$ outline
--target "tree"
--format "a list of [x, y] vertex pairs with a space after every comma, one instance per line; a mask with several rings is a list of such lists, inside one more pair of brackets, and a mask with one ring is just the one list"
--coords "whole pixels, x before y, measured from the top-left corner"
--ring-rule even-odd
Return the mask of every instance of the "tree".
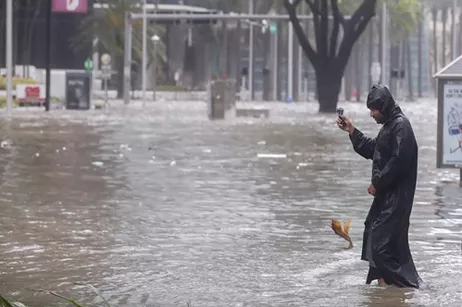
[[[295, 33], [304, 52], [310, 61], [315, 71], [317, 86], [317, 91], [320, 108], [319, 112], [335, 112], [341, 87], [342, 78], [347, 64], [350, 57], [353, 46], [365, 29], [369, 22], [375, 14], [375, 9], [377, 0], [363, 0], [359, 6], [349, 19], [346, 19], [343, 14], [339, 9], [338, 0], [305, 0], [309, 7], [313, 15], [316, 49], [313, 48], [304, 31], [297, 16], [297, 7], [302, 0], [293, 0], [293, 4], [288, 0], [284, 0], [284, 4], [290, 18]], [[332, 11], [333, 19], [332, 30], [329, 38], [329, 11]], [[339, 45], [339, 41], [340, 29], [343, 34]]]
[[[125, 37], [125, 14], [128, 12], [140, 12], [140, 1], [128, 0], [109, 0], [104, 2], [110, 5], [108, 8], [95, 13], [84, 19], [79, 29], [79, 34], [71, 39], [71, 46], [77, 51], [86, 44], [91, 43], [94, 36], [98, 37], [99, 41], [105, 52], [109, 52], [114, 56], [117, 75], [117, 80], [118, 98], [122, 97], [123, 93], [124, 47]], [[165, 61], [165, 44], [161, 41], [157, 42], [157, 54], [154, 54], [153, 42], [149, 38], [155, 34], [162, 38], [165, 29], [161, 26], [153, 26], [148, 24], [148, 49], [149, 63], [157, 56], [161, 61]], [[136, 20], [133, 25], [132, 44], [133, 56], [133, 60], [138, 61], [142, 58], [142, 20]]]

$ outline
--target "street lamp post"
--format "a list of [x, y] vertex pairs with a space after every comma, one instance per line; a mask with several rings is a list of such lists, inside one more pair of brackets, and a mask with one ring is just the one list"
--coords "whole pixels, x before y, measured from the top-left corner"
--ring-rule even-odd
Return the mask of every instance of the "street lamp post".
[[13, 86], [12, 82], [13, 60], [13, 0], [7, 0], [6, 21], [6, 71], [7, 85], [6, 89], [7, 99], [7, 112], [9, 116], [12, 111]]
[[153, 64], [154, 68], [153, 87], [153, 100], [156, 101], [156, 96], [157, 78], [157, 44], [160, 39], [161, 38], [157, 35], [153, 35], [151, 38], [154, 44], [154, 60]]
[[144, 0], [143, 3], [143, 10], [142, 37], [142, 96], [143, 106], [145, 105], [146, 101], [146, 81], [147, 59], [147, 11], [146, 4], [147, 6], [146, 0]]

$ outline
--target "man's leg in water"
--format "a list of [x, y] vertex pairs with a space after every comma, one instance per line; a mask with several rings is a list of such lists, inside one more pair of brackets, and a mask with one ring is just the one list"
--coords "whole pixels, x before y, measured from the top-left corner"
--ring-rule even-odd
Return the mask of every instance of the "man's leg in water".
[[377, 269], [371, 266], [370, 265], [366, 283], [367, 284], [372, 284], [370, 283], [374, 280], [376, 280], [378, 281], [378, 285], [381, 286], [385, 287], [388, 286], [384, 279], [379, 276]]
[[384, 280], [383, 278], [379, 278], [378, 281], [378, 285], [380, 286], [387, 287], [388, 285]]

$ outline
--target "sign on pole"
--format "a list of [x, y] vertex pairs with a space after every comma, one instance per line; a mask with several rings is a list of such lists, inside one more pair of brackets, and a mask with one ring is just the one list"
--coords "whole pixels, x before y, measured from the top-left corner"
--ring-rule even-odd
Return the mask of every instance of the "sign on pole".
[[101, 77], [106, 80], [111, 78], [112, 71], [111, 62], [111, 56], [108, 54], [103, 54], [101, 57], [101, 65], [102, 63], [101, 70]]
[[88, 11], [88, 0], [52, 0], [52, 12], [57, 13], [87, 13]]
[[443, 85], [443, 118], [442, 125], [443, 123], [442, 148], [442, 165], [452, 165], [462, 167], [462, 82], [449, 82]]
[[84, 63], [84, 67], [86, 72], [91, 72], [93, 69], [93, 61], [89, 58], [87, 58]]
[[271, 23], [270, 26], [270, 33], [272, 34], [276, 34], [278, 29], [277, 24], [275, 23]]
[[105, 101], [105, 106], [107, 106], [108, 102], [108, 81], [111, 77], [112, 73], [111, 61], [111, 57], [110, 55], [106, 53], [101, 56], [101, 65], [102, 63], [101, 70], [101, 77], [104, 81]]

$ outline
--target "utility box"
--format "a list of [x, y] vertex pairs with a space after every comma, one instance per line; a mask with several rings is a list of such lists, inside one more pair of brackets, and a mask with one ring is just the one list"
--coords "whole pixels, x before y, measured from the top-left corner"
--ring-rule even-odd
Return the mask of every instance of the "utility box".
[[66, 109], [83, 110], [89, 110], [91, 106], [91, 87], [92, 77], [91, 73], [85, 72], [66, 72]]
[[236, 80], [216, 80], [209, 83], [208, 96], [208, 115], [209, 119], [225, 119], [227, 115], [235, 111], [236, 101]]

